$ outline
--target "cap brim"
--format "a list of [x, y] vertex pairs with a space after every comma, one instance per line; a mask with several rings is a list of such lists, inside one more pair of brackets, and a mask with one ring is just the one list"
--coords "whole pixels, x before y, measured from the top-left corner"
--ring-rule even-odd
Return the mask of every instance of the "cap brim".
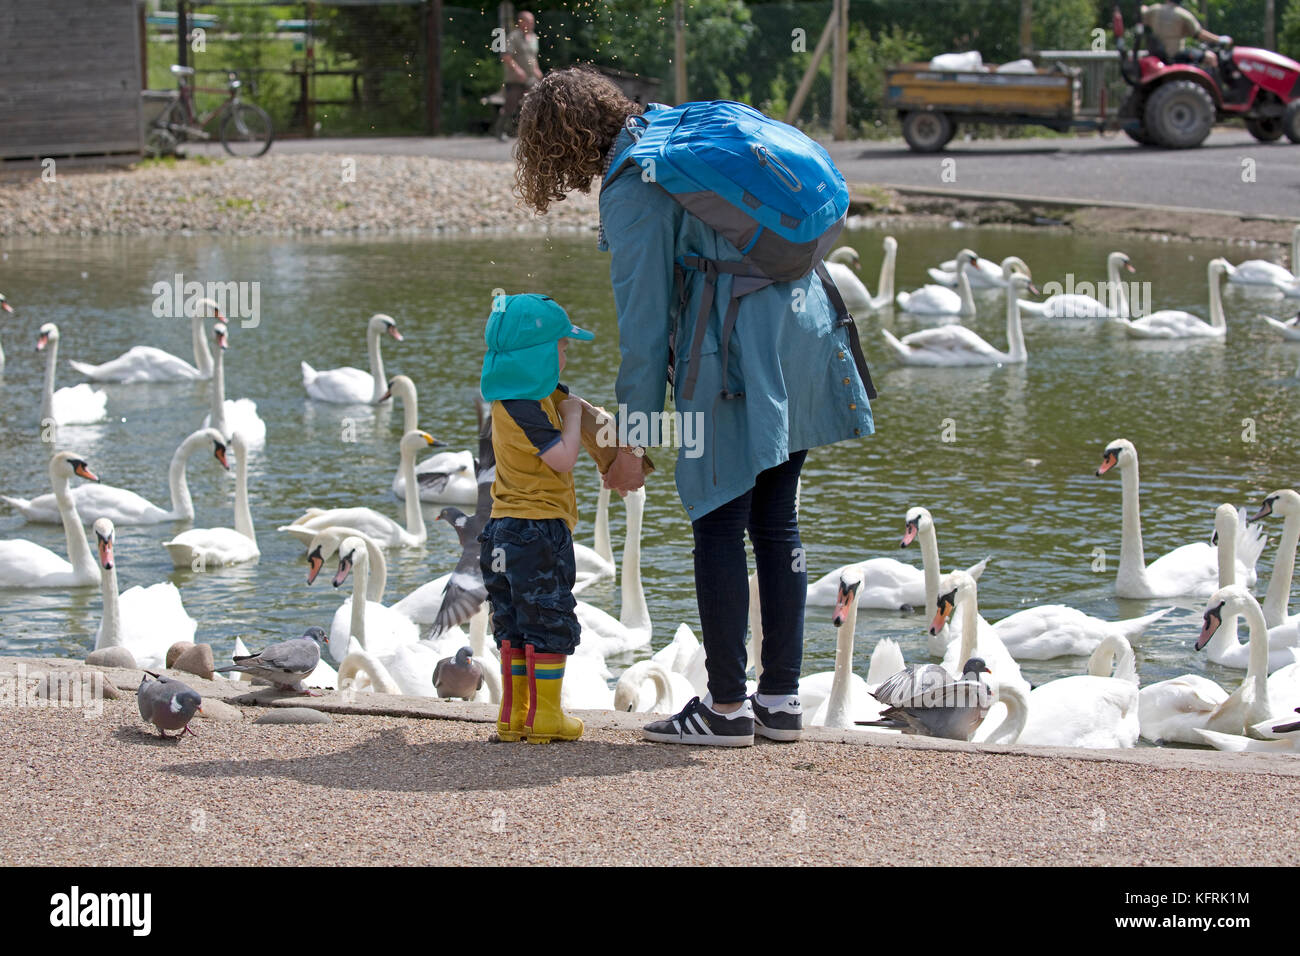
[[569, 331], [566, 337], [576, 339], [583, 341], [591, 341], [595, 338], [593, 333], [575, 326], [571, 326]]

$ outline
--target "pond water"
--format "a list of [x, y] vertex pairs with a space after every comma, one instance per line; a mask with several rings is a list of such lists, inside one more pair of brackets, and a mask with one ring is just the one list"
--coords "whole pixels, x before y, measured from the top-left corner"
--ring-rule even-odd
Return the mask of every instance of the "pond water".
[[[374, 311], [394, 315], [406, 341], [384, 340], [388, 373], [407, 373], [419, 386], [422, 426], [456, 448], [476, 448], [472, 392], [479, 378], [484, 323], [494, 289], [551, 293], [597, 340], [572, 346], [565, 378], [577, 393], [610, 406], [619, 350], [606, 258], [589, 235], [501, 235], [448, 238], [219, 238], [20, 240], [6, 244], [0, 286], [19, 311], [0, 320], [8, 363], [0, 377], [0, 492], [28, 497], [49, 491], [38, 421], [44, 357], [34, 351], [38, 325], [51, 320], [62, 330], [58, 385], [80, 381], [65, 360], [106, 361], [136, 344], [153, 344], [190, 359], [188, 321], [153, 317], [154, 283], [175, 277], [260, 282], [259, 326], [233, 327], [226, 359], [227, 396], [254, 398], [269, 430], [265, 450], [250, 457], [252, 511], [263, 556], [257, 563], [206, 573], [174, 570], [162, 544], [183, 526], [122, 527], [117, 547], [121, 587], [172, 579], [220, 660], [239, 634], [251, 647], [327, 623], [343, 597], [324, 581], [306, 587], [302, 547], [274, 529], [313, 505], [367, 504], [400, 519], [400, 504], [389, 495], [402, 419], [395, 409], [321, 404], [305, 397], [298, 365], [366, 367], [364, 325]], [[903, 334], [921, 326], [901, 313], [860, 317], [861, 335], [880, 390], [875, 437], [813, 451], [804, 472], [801, 523], [812, 578], [852, 560], [882, 554], [920, 562], [918, 551], [898, 552], [906, 509], [923, 504], [935, 514], [945, 568], [993, 557], [979, 588], [981, 610], [990, 621], [1033, 603], [1064, 602], [1112, 619], [1175, 604], [1180, 609], [1155, 624], [1136, 647], [1142, 684], [1192, 671], [1235, 686], [1242, 674], [1218, 668], [1193, 651], [1201, 603], [1118, 601], [1112, 593], [1120, 539], [1120, 482], [1093, 476], [1107, 441], [1126, 436], [1140, 451], [1147, 558], [1210, 535], [1215, 507], [1226, 500], [1255, 509], [1266, 493], [1297, 483], [1300, 346], [1280, 342], [1256, 315], [1282, 314], [1280, 301], [1227, 288], [1227, 342], [1138, 343], [1110, 324], [1025, 318], [1028, 365], [952, 370], [901, 368], [886, 354], [879, 327]], [[1129, 252], [1156, 308], [1183, 308], [1208, 316], [1205, 262], [1226, 250], [1214, 245], [1023, 230], [899, 227], [898, 290], [928, 282], [924, 270], [968, 245], [992, 260], [1016, 253], [1028, 261], [1037, 282], [1104, 279], [1105, 255], [1114, 247]], [[80, 450], [103, 480], [167, 503], [166, 465], [175, 446], [207, 414], [207, 384], [107, 387], [109, 422], [61, 432], [58, 446]], [[645, 587], [658, 649], [684, 620], [698, 630], [689, 530], [663, 453], [649, 489], [643, 548]], [[92, 647], [101, 604], [98, 588], [51, 592], [0, 589], [0, 650], [81, 657]], [[432, 506], [428, 549], [390, 552], [389, 603], [454, 565], [460, 549]], [[925, 659], [923, 614], [862, 612], [855, 649], [855, 671], [865, 675], [870, 650], [882, 636], [899, 640], [909, 661]], [[230, 525], [234, 480], [199, 454], [189, 468], [199, 527]], [[836, 637], [828, 609], [809, 609], [805, 672], [833, 667]], [[61, 527], [28, 524], [0, 511], [0, 537], [26, 537], [64, 554]], [[1006, 345], [1001, 293], [981, 296], [973, 328], [998, 347]], [[864, 278], [873, 288], [883, 232], [859, 228], [843, 238], [862, 252]], [[579, 470], [580, 540], [589, 541], [598, 480], [592, 465]], [[1084, 670], [1082, 657], [1022, 664], [1033, 682]], [[606, 584], [583, 597], [617, 613], [618, 590]], [[622, 513], [615, 504], [611, 518], [616, 553], [621, 543]], [[1257, 256], [1238, 247], [1225, 251], [1233, 262]], [[1099, 547], [1109, 559], [1106, 573], [1094, 571]], [[1260, 562], [1260, 596], [1273, 551]]]

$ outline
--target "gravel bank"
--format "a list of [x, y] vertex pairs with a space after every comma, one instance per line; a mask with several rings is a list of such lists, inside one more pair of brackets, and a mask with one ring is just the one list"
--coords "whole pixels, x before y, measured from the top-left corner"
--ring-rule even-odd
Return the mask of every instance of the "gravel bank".
[[921, 864], [1294, 865], [1299, 855], [1293, 807], [1300, 796], [1300, 778], [1288, 762], [1277, 773], [1178, 768], [1110, 760], [944, 748], [848, 745], [825, 739], [736, 750], [656, 746], [639, 741], [636, 716], [608, 714], [593, 720], [582, 742], [545, 747], [489, 743], [490, 728], [471, 710], [458, 720], [334, 713], [325, 725], [253, 725], [258, 709], [244, 707], [240, 721], [195, 721], [199, 737], [162, 742], [138, 718], [132, 686], [114, 677], [123, 693], [92, 720], [74, 711], [0, 707], [0, 732], [8, 742], [0, 761], [7, 799], [0, 803], [0, 857], [12, 864], [149, 864], [160, 851], [182, 851], [192, 864], [450, 864], [519, 862], [541, 864]]
[[545, 217], [536, 217], [515, 205], [512, 163], [392, 155], [272, 154], [257, 160], [193, 159], [169, 165], [144, 164], [127, 170], [57, 174], [53, 183], [41, 180], [41, 169], [0, 182], [0, 236], [181, 235], [215, 233], [225, 235], [420, 232], [499, 230], [595, 229], [596, 197], [580, 194], [553, 206]]

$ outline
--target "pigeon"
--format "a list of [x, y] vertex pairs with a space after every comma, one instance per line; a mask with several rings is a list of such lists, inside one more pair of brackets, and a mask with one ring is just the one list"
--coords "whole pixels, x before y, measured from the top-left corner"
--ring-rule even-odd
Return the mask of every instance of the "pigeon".
[[472, 659], [471, 647], [462, 647], [456, 653], [454, 657], [444, 658], [437, 663], [433, 672], [433, 683], [440, 698], [462, 698], [466, 700], [472, 699], [484, 681], [481, 665]]
[[477, 612], [487, 597], [480, 564], [481, 547], [477, 539], [489, 519], [492, 508], [492, 485], [495, 479], [496, 462], [493, 449], [490, 406], [479, 397], [477, 404], [480, 427], [477, 481], [478, 495], [475, 513], [470, 517], [454, 507], [443, 508], [438, 517], [449, 522], [456, 529], [462, 549], [462, 555], [447, 584], [432, 630], [432, 636], [436, 637], [447, 629], [464, 624]]
[[[182, 729], [174, 739], [178, 739], [188, 733], [198, 736], [188, 725], [196, 713], [202, 713], [200, 694], [179, 680], [146, 671], [137, 692], [139, 710], [142, 718], [158, 727], [160, 737], [167, 738], [166, 730]], [[156, 678], [152, 682], [149, 677]]]
[[980, 683], [979, 674], [991, 672], [982, 658], [971, 658], [964, 665], [961, 679], [955, 681], [941, 665], [931, 664], [910, 667], [884, 681], [871, 694], [882, 703], [889, 705], [878, 720], [855, 722], [860, 725], [900, 729], [905, 734], [916, 734], [968, 741], [986, 715], [993, 701], [992, 693]]
[[280, 690], [293, 690], [305, 695], [320, 696], [318, 692], [303, 687], [301, 681], [313, 673], [321, 658], [321, 644], [328, 640], [323, 628], [314, 626], [308, 628], [301, 637], [269, 646], [258, 654], [234, 657], [235, 663], [215, 669], [218, 674], [238, 671], [270, 683]]

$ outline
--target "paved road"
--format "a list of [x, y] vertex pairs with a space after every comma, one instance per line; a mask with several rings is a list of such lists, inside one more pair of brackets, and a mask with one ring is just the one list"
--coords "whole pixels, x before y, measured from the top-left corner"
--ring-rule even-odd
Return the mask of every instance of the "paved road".
[[[918, 155], [897, 142], [856, 141], [826, 144], [850, 182], [933, 188], [972, 193], [1083, 201], [1116, 201], [1300, 218], [1300, 144], [1259, 144], [1242, 129], [1218, 128], [1201, 149], [1170, 151], [1138, 147], [1121, 134], [1116, 136], [963, 142], [955, 140], [943, 154]], [[513, 144], [486, 138], [458, 137], [283, 140], [274, 144], [274, 151], [418, 155], [509, 162]], [[220, 145], [188, 146], [187, 150], [222, 156]], [[1243, 159], [1254, 160], [1254, 182], [1243, 181]], [[945, 160], [951, 160], [955, 181], [944, 180]]]

